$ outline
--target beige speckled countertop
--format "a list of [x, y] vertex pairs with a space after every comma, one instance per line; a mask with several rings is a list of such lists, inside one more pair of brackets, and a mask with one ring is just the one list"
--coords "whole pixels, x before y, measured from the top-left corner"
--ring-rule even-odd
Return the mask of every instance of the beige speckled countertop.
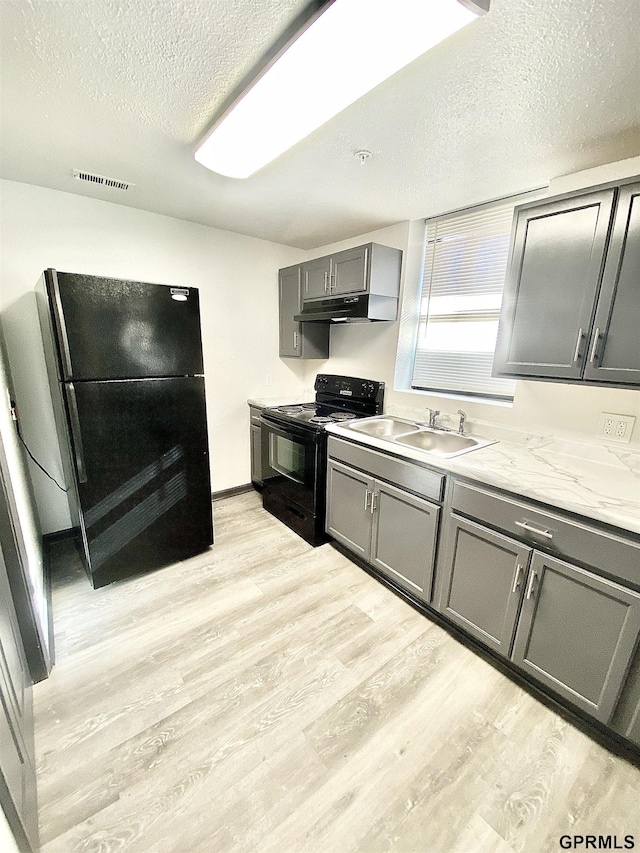
[[[396, 443], [392, 440], [376, 438], [350, 430], [348, 426], [333, 424], [327, 426], [328, 433], [380, 450], [512, 492], [634, 533], [640, 533], [640, 453], [619, 447], [597, 446], [547, 436], [514, 434], [512, 441], [502, 438], [495, 444], [449, 459]], [[483, 437], [493, 437], [485, 431]]]

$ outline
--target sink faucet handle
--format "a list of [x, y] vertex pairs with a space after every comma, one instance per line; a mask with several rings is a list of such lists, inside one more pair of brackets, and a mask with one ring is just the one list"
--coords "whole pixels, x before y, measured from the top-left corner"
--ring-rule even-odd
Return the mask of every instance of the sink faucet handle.
[[428, 422], [430, 428], [436, 428], [436, 417], [440, 414], [440, 410], [434, 409], [427, 407], [427, 412], [428, 410], [429, 416]]
[[464, 427], [467, 415], [463, 410], [457, 410], [457, 413], [460, 417], [459, 427], [458, 431], [460, 435], [464, 435]]

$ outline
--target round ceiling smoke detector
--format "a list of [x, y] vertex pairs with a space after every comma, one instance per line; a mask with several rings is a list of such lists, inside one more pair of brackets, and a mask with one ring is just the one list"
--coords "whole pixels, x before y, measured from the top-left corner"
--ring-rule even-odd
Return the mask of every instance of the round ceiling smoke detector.
[[364, 165], [366, 161], [372, 157], [372, 152], [365, 150], [361, 150], [356, 152], [354, 156], [359, 161], [361, 165]]

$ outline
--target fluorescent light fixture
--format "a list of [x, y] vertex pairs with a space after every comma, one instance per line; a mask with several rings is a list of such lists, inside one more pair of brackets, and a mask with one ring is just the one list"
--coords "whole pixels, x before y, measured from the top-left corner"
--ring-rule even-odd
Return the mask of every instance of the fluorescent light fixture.
[[222, 116], [195, 149], [195, 159], [213, 172], [235, 178], [246, 178], [287, 150], [393, 74], [488, 10], [490, 0], [333, 0], [295, 39]]

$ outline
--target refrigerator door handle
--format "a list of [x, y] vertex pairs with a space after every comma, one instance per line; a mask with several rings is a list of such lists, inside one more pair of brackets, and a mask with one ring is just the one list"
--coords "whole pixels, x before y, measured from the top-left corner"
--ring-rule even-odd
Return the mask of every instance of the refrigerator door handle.
[[66, 387], [67, 389], [67, 398], [69, 406], [70, 423], [70, 427], [79, 483], [87, 483], [87, 478], [81, 434], [80, 423], [75, 390], [73, 383], [68, 383]]
[[56, 329], [58, 334], [63, 371], [63, 381], [71, 378], [73, 374], [72, 369], [71, 357], [64, 315], [56, 269], [50, 269], [49, 271], [51, 278], [52, 294], [53, 298], [52, 303]]

